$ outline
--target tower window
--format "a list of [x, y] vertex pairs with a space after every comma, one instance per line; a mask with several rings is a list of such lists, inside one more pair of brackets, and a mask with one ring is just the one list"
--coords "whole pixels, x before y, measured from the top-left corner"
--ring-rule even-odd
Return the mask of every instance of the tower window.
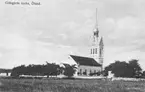
[[97, 47], [96, 49], [96, 55], [97, 53]]
[[100, 56], [102, 56], [102, 50], [100, 48]]
[[91, 50], [91, 55], [92, 53], [92, 48]]
[[91, 55], [93, 52], [91, 48], [91, 50]]

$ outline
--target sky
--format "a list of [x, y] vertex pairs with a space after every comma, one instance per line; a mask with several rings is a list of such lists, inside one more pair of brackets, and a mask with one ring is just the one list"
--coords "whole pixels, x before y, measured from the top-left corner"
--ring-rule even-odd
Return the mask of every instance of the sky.
[[[33, 64], [45, 64], [45, 61], [51, 62], [62, 63], [68, 63], [72, 64], [73, 62], [68, 61], [69, 54], [79, 55], [84, 56], [89, 56], [90, 52], [91, 42], [91, 38], [95, 24], [96, 12], [97, 7], [97, 16], [99, 29], [100, 33], [103, 37], [104, 43], [104, 66], [108, 65], [116, 60], [124, 61], [128, 61], [132, 59], [138, 59], [141, 66], [145, 71], [145, 26], [145, 0], [1, 0], [0, 3], [0, 68], [12, 68], [19, 65], [26, 64], [24, 65]], [[42, 5], [9, 5], [4, 3], [7, 1], [13, 1], [40, 2]]]

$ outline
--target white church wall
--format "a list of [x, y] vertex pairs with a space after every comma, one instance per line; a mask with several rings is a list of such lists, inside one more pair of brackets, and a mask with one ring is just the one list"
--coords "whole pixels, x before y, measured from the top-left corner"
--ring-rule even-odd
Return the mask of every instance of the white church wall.
[[90, 73], [96, 73], [101, 71], [101, 67], [93, 66], [88, 66], [80, 65], [77, 70], [78, 73], [79, 71], [80, 75], [85, 75], [82, 73], [86, 72], [87, 77]]

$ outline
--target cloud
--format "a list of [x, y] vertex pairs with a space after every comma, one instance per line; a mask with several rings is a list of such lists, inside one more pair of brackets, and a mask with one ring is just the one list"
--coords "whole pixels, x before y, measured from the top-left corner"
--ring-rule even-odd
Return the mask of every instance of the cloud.
[[73, 30], [80, 26], [79, 24], [73, 21], [69, 22], [67, 22], [62, 24], [62, 28], [67, 27], [72, 30]]
[[114, 20], [112, 19], [111, 21], [113, 22], [109, 22], [111, 24], [109, 24], [107, 23], [108, 21], [108, 19], [106, 20], [107, 25], [108, 24], [108, 25], [107, 29], [108, 27], [108, 31], [104, 31], [108, 33], [106, 38], [108, 38], [107, 43], [111, 45], [112, 43], [114, 46], [118, 45], [116, 46], [121, 46], [125, 45], [123, 46], [132, 45], [136, 45], [131, 43], [135, 42], [133, 41], [135, 40], [139, 40], [137, 41], [144, 39], [145, 31], [144, 33], [145, 26], [144, 28], [145, 21], [139, 18], [134, 17], [130, 16], [127, 16], [122, 18]]
[[82, 14], [80, 15], [85, 17], [88, 18], [89, 18], [95, 15], [93, 14], [92, 10], [88, 9], [83, 9], [85, 10], [78, 10], [78, 13]]
[[1, 52], [0, 54], [0, 58], [3, 56]]

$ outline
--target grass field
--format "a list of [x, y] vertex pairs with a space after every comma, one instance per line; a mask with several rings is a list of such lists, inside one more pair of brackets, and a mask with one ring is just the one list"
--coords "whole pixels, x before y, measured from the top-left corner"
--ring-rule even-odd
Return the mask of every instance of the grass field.
[[1, 77], [0, 82], [0, 92], [145, 92], [145, 81], [133, 82], [118, 81], [100, 80], [93, 79], [89, 80], [81, 79], [80, 80], [78, 79], [73, 80], [67, 79], [2, 79]]

